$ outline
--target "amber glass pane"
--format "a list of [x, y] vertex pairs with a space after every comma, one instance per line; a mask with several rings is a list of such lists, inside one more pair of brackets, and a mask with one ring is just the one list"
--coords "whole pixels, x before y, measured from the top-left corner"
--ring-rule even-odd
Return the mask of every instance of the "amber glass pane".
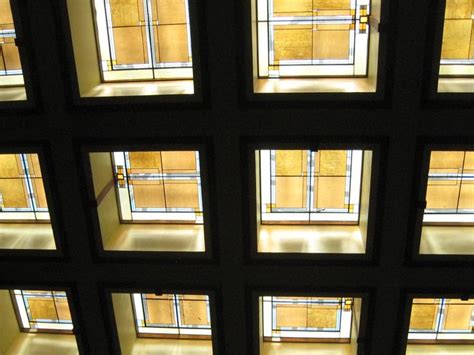
[[110, 6], [112, 18], [112, 24], [114, 27], [125, 26], [138, 26], [140, 22], [144, 20], [143, 1], [139, 0], [110, 0]]
[[307, 327], [308, 321], [308, 310], [306, 305], [292, 305], [276, 304], [276, 322], [277, 328], [292, 327]]
[[337, 328], [337, 314], [339, 309], [339, 305], [309, 305], [308, 312], [308, 328]]
[[131, 187], [133, 188], [133, 193], [135, 204], [137, 208], [164, 208], [166, 207], [165, 203], [164, 188], [162, 181], [150, 180], [130, 180]]
[[130, 169], [130, 173], [134, 174], [137, 173], [159, 173], [161, 170], [161, 152], [129, 152]]
[[2, 154], [0, 157], [0, 194], [2, 197], [3, 203], [3, 207], [8, 208], [28, 208], [28, 200], [27, 187], [23, 178], [20, 177], [24, 172], [21, 161], [20, 156], [15, 154]]
[[464, 152], [460, 151], [432, 151], [430, 159], [430, 169], [461, 169], [463, 165]]
[[210, 321], [208, 318], [207, 308], [207, 304], [206, 300], [201, 297], [192, 295], [188, 295], [180, 300], [180, 306], [181, 324], [186, 326], [197, 325], [210, 325]]
[[56, 307], [58, 315], [59, 320], [63, 320], [70, 321], [71, 319], [71, 315], [67, 299], [61, 298], [56, 298]]
[[148, 55], [146, 45], [146, 32], [144, 27], [119, 27], [113, 29], [115, 51], [116, 57], [116, 64], [143, 64], [148, 62]]
[[147, 317], [147, 323], [154, 324], [161, 324], [174, 325], [176, 324], [173, 301], [171, 300], [147, 300], [146, 302], [148, 319]]
[[163, 165], [163, 169], [165, 173], [191, 173], [196, 172], [196, 153], [193, 151], [163, 151], [162, 154]]
[[167, 208], [192, 208], [196, 209], [199, 208], [199, 193], [198, 186], [197, 182], [189, 181], [166, 180], [164, 183], [165, 185], [165, 192]]
[[[333, 24], [324, 29], [319, 26], [317, 30], [313, 32], [313, 59], [349, 59], [350, 33], [349, 28], [341, 30], [337, 30]], [[345, 28], [349, 26], [341, 26]]]
[[0, 0], [0, 29], [14, 28], [13, 27], [13, 19], [10, 4], [10, 0]]
[[153, 0], [152, 5], [153, 17], [157, 19], [160, 24], [182, 24], [186, 23], [186, 5], [184, 0]]
[[350, 1], [351, 0], [313, 0], [313, 7], [316, 9], [349, 9], [351, 8]]
[[307, 151], [301, 150], [277, 150], [275, 153], [276, 175], [301, 176], [307, 174]]
[[315, 182], [316, 188], [314, 194], [314, 202], [317, 208], [345, 208], [345, 199], [346, 177], [315, 177]]
[[4, 65], [6, 70], [17, 70], [21, 69], [21, 63], [18, 48], [15, 43], [14, 38], [8, 37], [10, 38], [3, 38], [4, 43], [0, 45], [3, 57]]
[[312, 0], [274, 0], [273, 4], [274, 16], [312, 16]]
[[304, 208], [306, 205], [306, 198], [307, 194], [306, 187], [306, 177], [276, 177], [276, 196], [275, 200], [277, 208]]
[[428, 209], [435, 208], [448, 208], [448, 209], [457, 207], [460, 187], [460, 182], [455, 180], [438, 180], [434, 181], [429, 181], [427, 189], [426, 200]]
[[288, 25], [286, 26], [274, 26], [274, 60], [277, 62], [281, 60], [312, 60], [312, 25]]
[[[474, 307], [471, 301], [447, 300], [447, 304], [445, 312], [445, 316], [444, 320], [443, 329], [453, 331], [453, 330], [462, 331], [471, 331], [471, 319]], [[456, 304], [448, 304], [451, 302]]]
[[347, 167], [346, 168], [347, 160], [347, 151], [343, 150], [322, 150], [317, 152], [316, 157], [316, 171], [317, 175], [322, 176], [345, 176]]
[[463, 181], [461, 187], [460, 195], [459, 200], [459, 208], [462, 209], [474, 209], [474, 181]]
[[28, 298], [28, 303], [31, 317], [33, 321], [40, 320], [58, 320], [58, 316], [56, 310], [53, 298]]
[[155, 36], [158, 50], [157, 57], [157, 61], [162, 63], [185, 62], [189, 61], [187, 26], [183, 24], [184, 25], [162, 25], [157, 27], [158, 36]]
[[413, 330], [434, 330], [435, 328], [439, 305], [435, 303], [435, 299], [414, 299], [413, 302], [410, 320], [410, 324], [409, 328]]
[[443, 34], [441, 59], [470, 59], [474, 58], [474, 22], [472, 18], [474, 14], [474, 2], [471, 0], [446, 0], [445, 20]]

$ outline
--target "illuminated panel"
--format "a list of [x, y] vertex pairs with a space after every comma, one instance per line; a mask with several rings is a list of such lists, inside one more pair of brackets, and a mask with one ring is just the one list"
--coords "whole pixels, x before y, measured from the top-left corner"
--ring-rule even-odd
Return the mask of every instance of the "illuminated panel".
[[72, 333], [73, 327], [67, 296], [65, 292], [60, 291], [14, 290], [13, 293], [21, 330], [29, 332], [39, 332], [43, 331], [47, 332]]
[[446, 4], [441, 53], [441, 66], [440, 71], [441, 75], [450, 75], [467, 76], [474, 75], [474, 0], [446, 0]]
[[132, 297], [134, 312], [138, 335], [145, 334], [160, 337], [195, 339], [211, 339], [211, 322], [209, 300], [208, 295], [190, 295], [168, 294], [159, 295], [155, 294], [147, 294], [133, 293]]
[[362, 151], [350, 150], [321, 150], [317, 151], [303, 150], [261, 150], [259, 154], [260, 170], [260, 189], [261, 219], [262, 223], [294, 222], [299, 224], [327, 222], [340, 223], [357, 223], [359, 217], [362, 168]]
[[144, 221], [182, 222], [198, 224], [203, 224], [203, 214], [200, 171], [199, 151], [156, 151], [152, 152], [113, 152], [114, 169], [122, 220], [135, 221]]
[[96, 12], [96, 23], [101, 61], [101, 67], [104, 81], [156, 80], [177, 79], [192, 79], [192, 60], [189, 13], [187, 0], [93, 0]]
[[257, 6], [258, 73], [260, 78], [338, 76], [363, 76], [367, 74], [367, 68], [369, 29], [368, 20], [370, 13], [370, 0], [298, 0], [294, 1], [286, 0], [259, 0], [255, 2]]
[[49, 220], [49, 216], [48, 207], [41, 170], [37, 154], [0, 154], [0, 221], [31, 220]]
[[264, 296], [260, 297], [263, 322], [263, 339], [267, 342], [286, 342], [284, 341], [313, 342], [350, 342], [353, 308], [353, 298], [313, 297], [294, 297], [272, 296]]
[[436, 299], [428, 299], [417, 298], [413, 299], [408, 338], [409, 343], [430, 343], [435, 344], [439, 343], [474, 344], [474, 300], [446, 299], [442, 298]]
[[18, 48], [15, 42], [16, 38], [15, 28], [10, 4], [10, 0], [0, 0], [0, 87], [5, 86], [18, 86], [24, 84], [23, 80], [21, 63]]
[[441, 223], [474, 223], [474, 152], [470, 151], [432, 151], [431, 153], [426, 198], [426, 207], [424, 215], [424, 222]]

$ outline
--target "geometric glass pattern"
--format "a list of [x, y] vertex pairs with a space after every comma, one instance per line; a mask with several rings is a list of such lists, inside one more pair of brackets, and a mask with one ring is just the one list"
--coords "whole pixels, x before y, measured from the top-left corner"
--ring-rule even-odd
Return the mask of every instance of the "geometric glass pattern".
[[289, 222], [300, 224], [334, 223], [339, 224], [356, 224], [359, 218], [362, 171], [362, 150], [259, 150], [260, 172], [260, 188], [261, 220], [262, 224]]
[[45, 332], [72, 333], [73, 327], [67, 296], [65, 292], [59, 291], [18, 290], [14, 290], [12, 293], [18, 316], [21, 330], [28, 332]]
[[424, 214], [424, 222], [429, 222], [442, 224], [459, 223], [474, 223], [474, 151], [431, 151], [426, 197], [426, 208]]
[[151, 80], [192, 79], [192, 59], [190, 26], [188, 4], [187, 0], [93, 0], [96, 16], [96, 21], [102, 76], [104, 81]]
[[23, 85], [23, 81], [22, 70], [19, 52], [15, 40], [16, 40], [16, 36], [13, 18], [9, 0], [0, 0], [0, 86], [8, 86]]
[[133, 293], [132, 300], [138, 335], [145, 334], [162, 338], [211, 339], [211, 323], [209, 299], [208, 295], [172, 294], [148, 294]]
[[413, 298], [408, 337], [409, 343], [447, 343], [474, 344], [474, 299], [463, 300], [457, 299], [444, 299], [446, 298], [433, 299]]
[[446, 67], [446, 73], [453, 75], [474, 75], [474, 0], [446, 0], [441, 55], [441, 65]]
[[367, 75], [367, 66], [369, 35], [370, 0], [257, 0], [258, 77], [263, 78], [343, 76], [347, 77], [362, 76]]
[[146, 221], [203, 224], [203, 216], [199, 151], [152, 151], [146, 152], [139, 151], [135, 152], [112, 152], [117, 193], [120, 205], [121, 217], [123, 221]]
[[37, 154], [0, 154], [0, 220], [49, 220], [49, 216], [48, 207], [42, 174], [39, 161]]
[[280, 341], [317, 342], [330, 342], [337, 339], [337, 342], [350, 342], [350, 338], [352, 319], [352, 314], [353, 298], [313, 297], [262, 296], [261, 299], [264, 332], [263, 337], [264, 341]]

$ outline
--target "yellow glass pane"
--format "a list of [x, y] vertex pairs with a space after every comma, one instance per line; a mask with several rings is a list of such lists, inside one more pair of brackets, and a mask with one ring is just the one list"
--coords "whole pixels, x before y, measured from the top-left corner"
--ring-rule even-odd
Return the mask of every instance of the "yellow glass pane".
[[163, 151], [162, 153], [163, 169], [165, 173], [189, 173], [196, 172], [197, 169], [196, 164], [196, 153], [193, 151]]
[[139, 173], [147, 173], [151, 174], [160, 173], [162, 170], [162, 160], [160, 152], [129, 152], [130, 172], [134, 174]]
[[174, 296], [171, 294], [165, 294], [161, 295], [153, 294], [145, 294], [145, 297], [148, 299], [160, 299], [173, 300]]
[[289, 60], [308, 60], [312, 59], [312, 25], [290, 25], [286, 26], [274, 26], [274, 61]]
[[459, 208], [462, 209], [474, 209], [474, 181], [463, 181], [461, 186], [461, 190], [459, 200]]
[[185, 0], [154, 0], [152, 4], [154, 19], [157, 19], [160, 24], [183, 24], [187, 22], [186, 15], [186, 5]]
[[130, 181], [131, 187], [133, 190], [133, 194], [135, 202], [135, 206], [138, 208], [165, 208], [165, 203], [164, 190], [163, 183], [159, 181], [141, 180], [134, 180]]
[[464, 164], [464, 170], [474, 170], [474, 152], [470, 151], [468, 152], [466, 152]]
[[409, 328], [415, 330], [433, 330], [435, 326], [436, 318], [438, 310], [438, 305], [434, 304], [413, 304], [411, 313], [410, 322]]
[[472, 0], [446, 0], [446, 5], [445, 18], [449, 19], [452, 18], [470, 18], [473, 5]]
[[276, 175], [280, 175], [301, 176], [307, 173], [307, 151], [303, 150], [276, 150], [275, 156], [276, 164]]
[[210, 325], [207, 312], [207, 305], [205, 301], [187, 300], [180, 300], [181, 321], [183, 325]]
[[448, 208], [457, 208], [460, 186], [459, 181], [447, 180], [438, 180], [435, 182], [432, 181], [428, 184], [426, 196], [427, 208], [441, 208], [439, 209]]
[[337, 315], [339, 307], [335, 305], [331, 306], [311, 305], [313, 306], [309, 306], [308, 313], [308, 328], [336, 328], [337, 324]]
[[197, 182], [189, 181], [176, 181], [167, 180], [165, 183], [165, 190], [166, 202], [167, 208], [190, 208], [199, 209], [199, 193], [198, 186]]
[[147, 300], [146, 302], [148, 314], [147, 322], [153, 324], [164, 324], [173, 325], [176, 323], [175, 319], [174, 306], [172, 300]]
[[157, 58], [158, 61], [164, 63], [187, 62], [189, 61], [188, 41], [187, 25], [160, 25], [157, 29], [158, 35], [156, 44], [158, 49]]
[[27, 158], [29, 169], [30, 176], [39, 177], [43, 176], [42, 175], [41, 169], [40, 167], [39, 158], [37, 154], [27, 154]]
[[121, 26], [138, 26], [142, 20], [144, 22], [143, 1], [137, 0], [110, 0], [110, 6], [112, 18], [112, 24], [114, 27]]
[[306, 205], [306, 198], [307, 194], [306, 189], [306, 178], [300, 177], [276, 177], [276, 197], [275, 199], [276, 207], [281, 208], [304, 208]]
[[71, 320], [71, 315], [67, 299], [60, 298], [56, 298], [56, 307], [58, 315], [59, 320]]
[[316, 187], [314, 195], [314, 202], [317, 208], [345, 208], [345, 195], [346, 177], [315, 177], [315, 185]]
[[21, 69], [21, 63], [18, 48], [15, 43], [13, 38], [7, 38], [6, 41], [9, 41], [1, 45], [1, 49], [3, 54], [3, 58], [5, 62], [5, 66], [7, 70], [17, 70]]
[[349, 0], [313, 0], [314, 5], [314, 9], [350, 9], [351, 7], [351, 1]]
[[286, 327], [307, 327], [308, 319], [308, 310], [306, 305], [283, 305], [279, 304], [281, 305], [276, 305], [276, 324], [277, 328]]
[[[444, 330], [445, 330], [471, 331], [471, 319], [474, 307], [471, 302], [471, 304], [451, 304], [446, 306], [445, 316], [444, 323]], [[456, 303], [462, 303], [460, 300]]]
[[313, 48], [313, 59], [349, 59], [350, 32], [347, 30], [317, 30], [313, 32], [313, 39], [314, 43]]
[[347, 151], [343, 150], [319, 150], [316, 155], [316, 160], [317, 174], [321, 176], [345, 176], [347, 167]]
[[0, 25], [9, 24], [13, 24], [13, 19], [10, 4], [10, 0], [0, 0]]
[[123, 64], [144, 64], [148, 62], [148, 55], [146, 45], [146, 35], [144, 27], [121, 27], [113, 29], [115, 53], [116, 57], [116, 64], [120, 65]]
[[3, 203], [3, 207], [8, 208], [27, 208], [28, 206], [27, 188], [23, 179], [8, 179], [0, 178], [0, 194], [2, 195]]
[[5, 177], [18, 177], [23, 173], [23, 169], [21, 161], [20, 156], [15, 154], [0, 154], [0, 178]]
[[273, 0], [273, 6], [274, 14], [278, 16], [280, 15], [287, 16], [311, 16], [312, 12], [312, 0]]
[[56, 309], [54, 304], [54, 300], [51, 298], [29, 298], [28, 303], [32, 320], [58, 320], [58, 315], [57, 317]]
[[33, 179], [32, 180], [32, 186], [35, 197], [36, 202], [38, 207], [41, 208], [48, 208], [47, 201], [43, 180], [40, 178], [35, 178]]
[[430, 169], [461, 169], [463, 165], [464, 156], [464, 152], [460, 151], [432, 151], [430, 158]]
[[161, 152], [129, 152], [130, 170], [131, 173], [159, 173], [161, 170]]
[[473, 23], [473, 20], [467, 19], [465, 20], [445, 20], [444, 27], [441, 58], [444, 59], [468, 59], [471, 53], [470, 51], [471, 35]]

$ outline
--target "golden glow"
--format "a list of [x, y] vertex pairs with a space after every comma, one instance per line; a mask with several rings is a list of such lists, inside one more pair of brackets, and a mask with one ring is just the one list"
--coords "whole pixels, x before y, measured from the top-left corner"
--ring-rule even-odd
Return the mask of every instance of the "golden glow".
[[14, 86], [23, 84], [22, 69], [18, 47], [15, 42], [16, 36], [14, 22], [10, 5], [10, 0], [0, 0], [0, 86]]

